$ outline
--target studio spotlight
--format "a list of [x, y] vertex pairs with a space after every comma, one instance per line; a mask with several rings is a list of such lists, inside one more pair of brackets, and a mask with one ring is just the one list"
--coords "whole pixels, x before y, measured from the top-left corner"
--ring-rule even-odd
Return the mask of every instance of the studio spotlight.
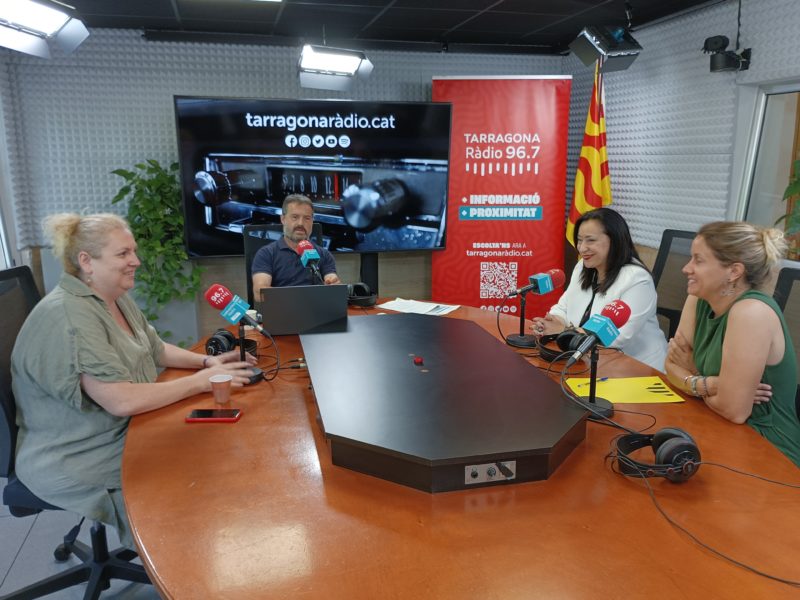
[[50, 47], [55, 47], [66, 53], [71, 53], [90, 34], [80, 19], [69, 13], [72, 7], [56, 2], [25, 0], [0, 2], [0, 46], [43, 58], [50, 58]]
[[704, 43], [703, 52], [710, 54], [710, 72], [720, 72], [748, 70], [751, 57], [751, 48], [745, 49], [739, 52], [728, 50], [729, 40], [726, 36], [719, 35], [707, 38]]
[[360, 51], [312, 45], [303, 46], [298, 66], [301, 87], [341, 91], [347, 91], [351, 89], [355, 79], [366, 79], [371, 73], [374, 67], [364, 53]]
[[574, 54], [587, 66], [593, 65], [598, 59], [603, 58], [602, 70], [606, 72], [617, 71], [627, 69], [633, 62], [639, 54], [642, 48], [626, 28], [620, 27], [589, 26], [584, 28], [573, 42], [568, 45]]

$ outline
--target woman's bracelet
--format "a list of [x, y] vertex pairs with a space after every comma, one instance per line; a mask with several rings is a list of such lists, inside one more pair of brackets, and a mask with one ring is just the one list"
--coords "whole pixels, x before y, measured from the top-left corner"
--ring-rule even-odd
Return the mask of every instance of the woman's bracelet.
[[[707, 377], [699, 375], [689, 375], [684, 378], [684, 388], [688, 379], [689, 382], [690, 392], [693, 396], [703, 398], [707, 397], [708, 395]], [[703, 393], [698, 392], [697, 385], [699, 380], [702, 380], [703, 388]]]
[[202, 366], [203, 364], [202, 368], [204, 369], [208, 368], [207, 361], [208, 361], [210, 357], [209, 356], [205, 356], [203, 359]]

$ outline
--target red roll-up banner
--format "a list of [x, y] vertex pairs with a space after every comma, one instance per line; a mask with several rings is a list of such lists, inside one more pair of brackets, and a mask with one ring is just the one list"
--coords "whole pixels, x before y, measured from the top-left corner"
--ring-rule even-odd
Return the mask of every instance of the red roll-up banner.
[[[432, 101], [451, 102], [453, 107], [452, 118], [446, 242], [446, 249], [432, 254], [432, 296], [435, 301], [475, 306], [519, 315], [518, 299], [503, 300], [512, 290], [529, 284], [529, 276], [564, 267], [565, 198], [567, 145], [571, 77], [566, 76], [433, 78]], [[548, 294], [527, 296], [527, 316], [542, 315], [557, 301], [560, 290]]]

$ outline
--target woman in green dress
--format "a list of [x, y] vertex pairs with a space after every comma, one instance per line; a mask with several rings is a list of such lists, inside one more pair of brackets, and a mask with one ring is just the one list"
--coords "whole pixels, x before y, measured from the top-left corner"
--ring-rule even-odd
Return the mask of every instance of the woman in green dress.
[[747, 423], [771, 442], [800, 467], [800, 423], [795, 406], [797, 387], [797, 358], [782, 312], [772, 298], [760, 290], [773, 278], [786, 248], [782, 232], [741, 222], [715, 222], [702, 226], [692, 244], [691, 259], [682, 270], [688, 279], [688, 295], [676, 335], [669, 343], [666, 371], [672, 384], [704, 401], [714, 412], [735, 423]]

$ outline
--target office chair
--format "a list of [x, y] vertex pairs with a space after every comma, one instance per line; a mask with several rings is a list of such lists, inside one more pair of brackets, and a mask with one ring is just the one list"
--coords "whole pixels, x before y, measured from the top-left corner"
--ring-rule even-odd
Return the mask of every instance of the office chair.
[[[249, 305], [254, 307], [254, 291], [252, 285], [252, 277], [251, 270], [253, 260], [257, 251], [263, 246], [278, 240], [283, 236], [283, 229], [281, 223], [269, 224], [257, 224], [245, 225], [243, 229], [243, 238], [246, 273], [247, 299]], [[323, 246], [324, 241], [321, 223], [314, 222], [312, 228], [312, 237], [314, 242], [319, 246]]]
[[[800, 268], [783, 267], [779, 273], [773, 297], [782, 311], [793, 342], [796, 355], [800, 357], [800, 287], [797, 283], [800, 279]], [[798, 388], [796, 399], [796, 413], [800, 419], [800, 384]]]
[[687, 284], [685, 276], [681, 272], [682, 267], [689, 261], [691, 254], [691, 243], [695, 236], [695, 232], [668, 229], [663, 232], [658, 252], [652, 272], [658, 298], [657, 315], [666, 319], [666, 324], [659, 318], [659, 323], [668, 339], [674, 337], [680, 321], [680, 315], [687, 296]]
[[[62, 510], [36, 497], [15, 475], [14, 470], [17, 430], [15, 419], [16, 407], [11, 386], [11, 354], [14, 343], [25, 319], [40, 298], [29, 267], [23, 266], [0, 271], [0, 329], [3, 333], [0, 337], [0, 476], [8, 478], [3, 493], [3, 501], [15, 518], [33, 515], [46, 510]], [[128, 562], [137, 556], [133, 550], [122, 548], [109, 553], [105, 529], [102, 523], [96, 522], [91, 529], [91, 547], [76, 540], [80, 527], [80, 523], [69, 532], [54, 552], [55, 559], [62, 562], [74, 553], [82, 563], [3, 597], [0, 600], [18, 600], [36, 598], [88, 581], [84, 599], [97, 599], [102, 591], [107, 589], [112, 578], [141, 583], [150, 583], [144, 567]]]

